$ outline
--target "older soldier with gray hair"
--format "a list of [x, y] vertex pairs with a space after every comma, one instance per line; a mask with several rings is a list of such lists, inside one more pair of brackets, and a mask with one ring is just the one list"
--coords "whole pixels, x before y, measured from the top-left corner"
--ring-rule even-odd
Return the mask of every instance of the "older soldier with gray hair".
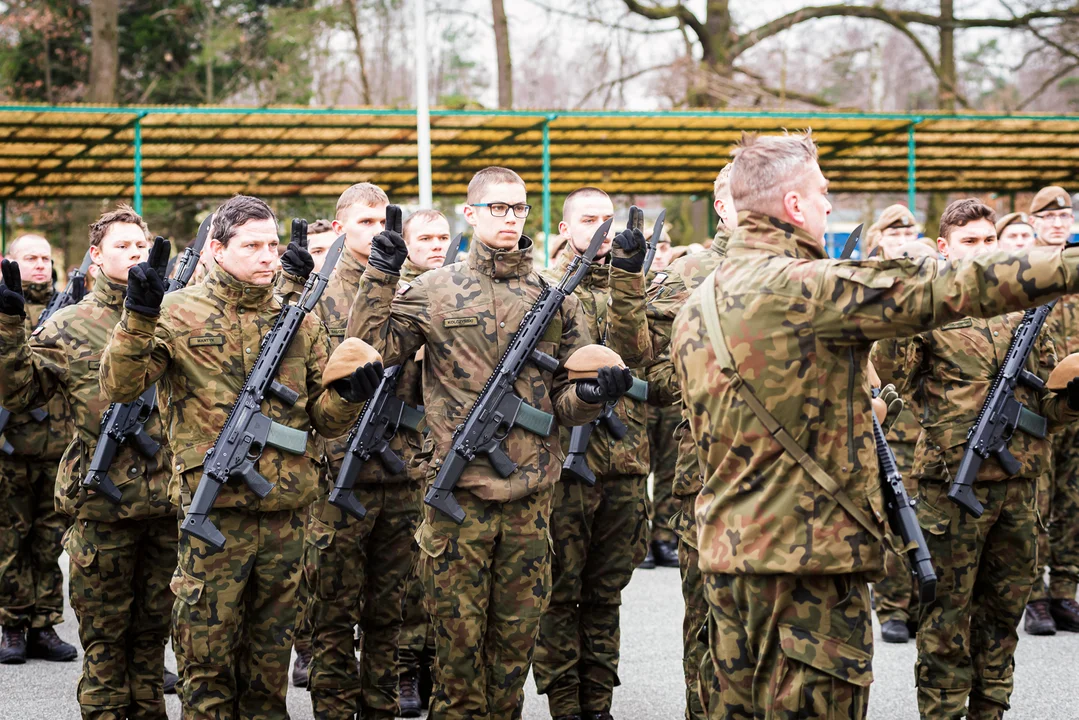
[[744, 136], [732, 163], [731, 188], [740, 223], [715, 274], [695, 292], [675, 322], [672, 350], [701, 463], [704, 486], [696, 502], [699, 556], [710, 611], [709, 640], [719, 682], [717, 716], [770, 718], [865, 717], [871, 680], [872, 632], [867, 581], [881, 577], [884, 519], [872, 427], [867, 361], [873, 341], [912, 334], [969, 316], [989, 316], [1037, 305], [1079, 287], [1079, 250], [1041, 249], [1020, 257], [994, 253], [942, 265], [932, 258], [895, 260], [888, 263], [829, 260], [822, 240], [831, 208], [812, 136], [808, 133], [773, 137]]

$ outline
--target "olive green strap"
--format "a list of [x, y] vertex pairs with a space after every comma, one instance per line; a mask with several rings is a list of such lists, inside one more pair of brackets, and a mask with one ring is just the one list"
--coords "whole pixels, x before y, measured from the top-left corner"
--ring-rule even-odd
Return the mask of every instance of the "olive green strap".
[[871, 522], [862, 510], [857, 507], [845, 492], [827, 472], [802, 448], [790, 434], [759, 400], [738, 372], [729, 351], [721, 328], [716, 297], [716, 279], [714, 270], [700, 287], [702, 313], [706, 330], [719, 366], [741, 398], [757, 418], [784, 449], [836, 502], [877, 540], [883, 542], [883, 537], [878, 524]]

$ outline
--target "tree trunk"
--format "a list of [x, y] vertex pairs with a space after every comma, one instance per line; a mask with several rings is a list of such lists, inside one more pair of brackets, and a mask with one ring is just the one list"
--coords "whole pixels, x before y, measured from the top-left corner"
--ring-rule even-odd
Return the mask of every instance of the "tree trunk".
[[502, 0], [492, 0], [492, 10], [497, 58], [499, 109], [511, 109], [513, 105], [513, 79], [509, 32], [507, 18]]
[[358, 8], [355, 0], [345, 0], [348, 11], [348, 24], [354, 39], [355, 47], [354, 51], [359, 67], [361, 99], [364, 105], [370, 106], [372, 102], [365, 55], [363, 47], [363, 39]]
[[[938, 109], [951, 112], [955, 112], [957, 102], [956, 98], [957, 82], [954, 40], [954, 13], [953, 0], [940, 0], [940, 17], [944, 22], [939, 32], [940, 74], [938, 81]], [[939, 192], [929, 193], [926, 213], [925, 236], [932, 238], [938, 237], [941, 216], [948, 204], [948, 194]]]
[[87, 98], [90, 103], [115, 104], [118, 78], [119, 52], [118, 41], [118, 0], [90, 0], [91, 25], [91, 52]]

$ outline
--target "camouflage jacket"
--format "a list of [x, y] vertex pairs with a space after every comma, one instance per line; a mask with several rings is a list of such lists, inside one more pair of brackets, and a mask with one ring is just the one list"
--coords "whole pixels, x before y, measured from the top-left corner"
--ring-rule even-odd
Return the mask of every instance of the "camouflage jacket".
[[[423, 386], [425, 412], [430, 432], [424, 444], [424, 453], [432, 457], [426, 476], [431, 482], [449, 451], [456, 426], [463, 423], [530, 308], [547, 283], [533, 267], [533, 244], [523, 236], [518, 250], [497, 250], [473, 241], [466, 261], [427, 272], [400, 292], [397, 277], [370, 267], [361, 282], [348, 327], [349, 335], [363, 338], [379, 349], [388, 365], [409, 357], [424, 343]], [[561, 425], [581, 425], [597, 417], [602, 407], [582, 402], [568, 379], [563, 363], [573, 351], [591, 342], [577, 298], [569, 296], [537, 349], [559, 359], [560, 367], [552, 376], [529, 362], [515, 383], [515, 391], [533, 407], [553, 414]], [[554, 485], [559, 476], [563, 456], [556, 436], [540, 437], [521, 428], [512, 428], [502, 447], [519, 467], [509, 478], [501, 478], [485, 458], [478, 458], [467, 467], [457, 485], [486, 500], [506, 502]]]
[[[640, 273], [630, 273], [605, 263], [592, 266], [573, 293], [580, 303], [590, 336], [599, 343], [606, 335], [606, 344], [619, 354], [629, 367], [639, 367], [648, 351], [647, 325], [644, 310], [644, 276]], [[625, 423], [628, 433], [620, 440], [616, 440], [608, 431], [605, 423], [600, 423], [591, 434], [586, 460], [588, 466], [597, 475], [647, 475], [650, 468], [646, 403], [623, 396], [615, 406], [615, 415]], [[561, 254], [558, 264], [543, 273], [553, 284], [557, 284], [571, 263], [574, 255], [571, 247]], [[571, 430], [567, 427], [561, 427], [560, 434], [563, 451], [567, 451]]]
[[[43, 404], [24, 406], [27, 410], [43, 407], [48, 413], [48, 419], [38, 423], [26, 412], [13, 413], [3, 433], [3, 439], [11, 443], [15, 455], [37, 460], [56, 461], [62, 456], [72, 436], [71, 412], [62, 394], [55, 394]], [[26, 334], [31, 333], [54, 292], [52, 283], [26, 283], [23, 288], [26, 314], [24, 322]]]
[[101, 430], [102, 415], [110, 404], [101, 391], [99, 372], [101, 356], [111, 331], [120, 318], [126, 287], [108, 282], [103, 273], [98, 273], [92, 291], [79, 303], [59, 311], [27, 340], [23, 324], [16, 318], [0, 314], [0, 393], [5, 404], [22, 409], [56, 397], [66, 398], [64, 405], [71, 408], [74, 422], [74, 435], [60, 462], [55, 495], [56, 507], [68, 515], [85, 520], [110, 522], [119, 520], [174, 515], [177, 509], [169, 501], [170, 458], [158, 411], [153, 410], [145, 428], [152, 438], [162, 444], [162, 448], [153, 458], [145, 458], [130, 443], [120, 446], [108, 475], [122, 494], [121, 505], [115, 505], [101, 494], [90, 493], [80, 507], [76, 507], [79, 485], [87, 473]]
[[[652, 363], [646, 374], [649, 385], [649, 403], [660, 405], [681, 403], [677, 377], [670, 356], [670, 344], [673, 321], [692, 293], [719, 264], [725, 256], [731, 232], [724, 226], [719, 226], [709, 249], [701, 253], [690, 254], [676, 260], [663, 272], [658, 273], [648, 291], [647, 313], [652, 350]], [[694, 444], [688, 422], [681, 422], [676, 428], [674, 440], [679, 446], [679, 456], [672, 485], [674, 494], [681, 497], [696, 495], [702, 487], [701, 476], [694, 453], [684, 452]], [[688, 515], [692, 510], [687, 506], [684, 510]]]
[[[988, 319], [964, 318], [917, 336], [901, 345], [902, 355], [891, 355], [885, 345], [875, 348], [871, 358], [883, 382], [894, 382], [925, 430], [917, 442], [912, 475], [915, 479], [952, 480], [967, 446], [967, 435], [977, 418], [1007, 352], [1022, 313], [1012, 313]], [[1014, 478], [1034, 480], [1051, 469], [1052, 438], [1039, 439], [1018, 430], [1008, 444], [1009, 449], [1023, 467]], [[1050, 429], [1078, 418], [1079, 413], [1068, 410], [1065, 397], [1046, 390], [1036, 391], [1020, 384], [1015, 397], [1032, 411], [1046, 416], [1050, 421]], [[1026, 368], [1045, 380], [1058, 359], [1053, 341], [1043, 328]], [[983, 463], [977, 475], [977, 481], [999, 481], [1009, 477], [993, 457]]]
[[[270, 331], [282, 307], [272, 285], [261, 286], [242, 283], [216, 265], [201, 284], [167, 294], [157, 319], [125, 310], [104, 352], [100, 371], [103, 390], [114, 402], [132, 401], [149, 385], [157, 381], [159, 396], [167, 411], [165, 421], [167, 437], [174, 452], [172, 501], [186, 509], [199, 482], [205, 454], [214, 444], [257, 357], [264, 336]], [[289, 407], [273, 396], [263, 401], [261, 410], [274, 421], [307, 432], [313, 427], [326, 437], [340, 436], [355, 422], [362, 404], [345, 402], [335, 391], [322, 388], [322, 372], [330, 352], [329, 337], [316, 315], [307, 316], [283, 361], [276, 379], [299, 394], [296, 404]], [[314, 500], [323, 463], [320, 443], [309, 433], [305, 455], [293, 455], [267, 446], [255, 467], [275, 488], [261, 501], [241, 483], [223, 487], [215, 505], [267, 511], [304, 508]]]
[[1069, 295], [1060, 299], [1054, 307], [1046, 323], [1043, 333], [1048, 333], [1052, 336], [1057, 350], [1058, 360], [1062, 360], [1065, 356], [1079, 352], [1079, 296]]
[[[728, 347], [740, 374], [762, 403], [865, 513], [883, 524], [883, 510], [871, 424], [867, 363], [872, 342], [891, 337], [908, 336], [972, 316], [992, 316], [1045, 302], [1079, 286], [1079, 250], [1028, 250], [1022, 257], [996, 252], [951, 265], [930, 258], [841, 262], [827, 259], [819, 242], [800, 230], [762, 214], [744, 213], [716, 275], [718, 312]], [[882, 565], [881, 548], [870, 533], [836, 503], [769, 434], [719, 370], [704, 325], [698, 291], [675, 321], [672, 351], [687, 406], [693, 409], [691, 420], [705, 482], [696, 504], [701, 571], [733, 574], [878, 572]]]

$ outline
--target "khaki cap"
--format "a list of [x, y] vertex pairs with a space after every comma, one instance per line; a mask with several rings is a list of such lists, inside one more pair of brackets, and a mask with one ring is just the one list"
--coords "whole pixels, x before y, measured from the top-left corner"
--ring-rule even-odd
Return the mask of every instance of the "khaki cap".
[[1070, 381], [1079, 375], [1079, 353], [1074, 353], [1062, 359], [1051, 372], [1045, 386], [1051, 390], [1057, 391], [1065, 389]]
[[349, 376], [358, 368], [368, 364], [383, 361], [380, 355], [372, 346], [357, 338], [346, 338], [332, 353], [323, 371], [323, 387], [329, 386], [332, 382]]
[[1005, 228], [1013, 224], [1030, 224], [1030, 220], [1026, 214], [1021, 212], [1014, 212], [1006, 215], [999, 219], [995, 226], [996, 231], [999, 236]]
[[878, 246], [884, 230], [899, 227], [912, 227], [916, 225], [915, 217], [906, 206], [899, 204], [894, 204], [885, 209], [877, 220], [867, 231], [865, 243], [867, 254], [875, 250]]
[[605, 367], [626, 367], [621, 357], [614, 351], [608, 347], [601, 345], [593, 344], [581, 347], [570, 356], [565, 363], [569, 380], [591, 379], [596, 377], [598, 369]]
[[1042, 189], [1037, 193], [1032, 201], [1030, 209], [1030, 214], [1035, 214], [1043, 211], [1060, 209], [1073, 207], [1072, 198], [1063, 187], [1056, 186], [1050, 186]]

